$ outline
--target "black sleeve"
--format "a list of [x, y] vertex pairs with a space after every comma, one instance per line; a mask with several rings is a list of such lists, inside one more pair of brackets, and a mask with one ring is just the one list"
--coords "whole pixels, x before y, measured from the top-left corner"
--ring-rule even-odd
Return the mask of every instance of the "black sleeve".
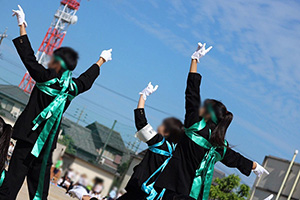
[[[161, 134], [157, 133], [154, 137], [147, 142], [147, 145], [150, 146], [162, 141], [163, 140], [163, 136]], [[163, 149], [167, 149], [166, 147], [168, 146], [164, 143], [162, 146], [158, 147], [159, 148]]]
[[199, 117], [199, 108], [201, 103], [200, 94], [200, 86], [201, 80], [202, 78], [200, 74], [196, 73], [189, 73], [188, 77], [186, 90], [185, 93], [185, 106], [186, 110], [185, 119], [185, 127], [188, 128], [200, 120]]
[[37, 82], [44, 82], [56, 77], [56, 73], [55, 70], [47, 69], [42, 65], [38, 63], [35, 56], [29, 40], [27, 36], [28, 35], [24, 35], [14, 39], [13, 42], [20, 57], [23, 63], [27, 69], [31, 77]]
[[147, 121], [145, 114], [145, 110], [143, 108], [139, 108], [134, 110], [135, 122], [136, 127], [137, 131], [141, 130], [143, 128], [148, 124]]
[[236, 168], [242, 173], [247, 176], [249, 176], [251, 172], [253, 165], [253, 161], [250, 160], [246, 158], [239, 153], [229, 148], [226, 151], [224, 158], [221, 162], [228, 167], [232, 168]]
[[99, 76], [100, 72], [100, 68], [97, 64], [93, 64], [90, 68], [83, 73], [77, 78], [75, 78], [73, 79], [77, 86], [78, 90], [78, 94], [82, 93], [90, 89], [92, 86], [97, 77]]
[[[145, 110], [142, 108], [138, 108], [134, 110], [135, 120], [136, 129], [139, 131], [140, 130], [145, 127], [148, 123], [145, 114]], [[147, 142], [146, 142], [148, 146], [150, 146], [159, 142], [163, 140], [163, 136], [161, 134], [157, 133], [154, 137]]]

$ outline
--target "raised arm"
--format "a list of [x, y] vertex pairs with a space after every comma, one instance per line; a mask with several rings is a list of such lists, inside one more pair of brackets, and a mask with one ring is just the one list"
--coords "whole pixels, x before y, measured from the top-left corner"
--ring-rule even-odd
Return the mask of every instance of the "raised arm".
[[191, 57], [192, 59], [190, 67], [190, 69], [187, 82], [187, 86], [185, 94], [186, 108], [185, 123], [185, 127], [188, 128], [194, 124], [195, 123], [199, 121], [199, 109], [201, 101], [200, 94], [201, 75], [197, 73], [197, 63], [199, 63], [200, 58], [204, 56], [212, 47], [205, 49], [206, 44], [204, 44], [198, 43], [198, 47]]
[[247, 176], [249, 176], [252, 170], [259, 178], [263, 173], [269, 174], [269, 172], [256, 162], [250, 160], [239, 153], [230, 148], [228, 148], [225, 153], [224, 158], [221, 162], [228, 167], [232, 168], [236, 168], [242, 173]]
[[112, 60], [112, 49], [108, 49], [110, 50], [103, 50], [101, 54], [98, 61], [94, 64], [87, 70], [78, 77], [73, 79], [77, 86], [79, 94], [84, 92], [90, 89], [92, 86], [97, 77], [99, 76], [100, 72], [100, 67], [106, 62]]
[[45, 69], [42, 65], [37, 62], [35, 55], [28, 38], [27, 35], [26, 30], [27, 24], [25, 20], [25, 15], [23, 10], [20, 5], [18, 5], [19, 9], [20, 10], [13, 10], [13, 16], [17, 16], [18, 24], [20, 28], [20, 37], [17, 38], [13, 40], [13, 42], [22, 61], [31, 76], [35, 81], [39, 82], [43, 82], [48, 80], [54, 77], [55, 76], [55, 72], [53, 70], [49, 70]]
[[[134, 110], [135, 120], [135, 124], [138, 132], [136, 133], [136, 137], [140, 139], [141, 141], [145, 142], [149, 145], [150, 145], [158, 139], [162, 139], [161, 138], [161, 136], [154, 130], [150, 124], [148, 124], [145, 114], [145, 109], [144, 111], [145, 103], [145, 102], [148, 96], [150, 95], [158, 89], [158, 85], [157, 84], [154, 88], [151, 82], [150, 82], [146, 88], [141, 92], [140, 93], [139, 92], [140, 96], [138, 104], [137, 109]], [[160, 137], [154, 137], [158, 135], [160, 136]]]

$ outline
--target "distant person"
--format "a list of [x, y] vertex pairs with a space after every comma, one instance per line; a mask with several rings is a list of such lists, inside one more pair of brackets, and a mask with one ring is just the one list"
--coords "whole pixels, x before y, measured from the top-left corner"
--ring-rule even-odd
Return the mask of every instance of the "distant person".
[[5, 166], [7, 158], [10, 142], [12, 132], [12, 128], [11, 125], [5, 123], [5, 122], [0, 116], [0, 187], [3, 183], [4, 179], [6, 175]]
[[62, 170], [63, 163], [63, 159], [61, 156], [57, 161], [53, 168], [52, 170], [51, 168], [52, 171], [50, 179], [53, 183], [56, 183], [58, 178], [59, 178], [60, 174]]
[[88, 186], [89, 182], [88, 178], [86, 174], [82, 174], [79, 179], [77, 183], [77, 185], [80, 185], [86, 188]]
[[10, 143], [8, 150], [7, 159], [6, 165], [8, 168], [10, 160], [14, 150], [15, 145], [14, 144], [11, 140]]
[[66, 189], [66, 191], [68, 191], [72, 183], [71, 179], [68, 177], [68, 172], [66, 172], [63, 177], [61, 177], [57, 183], [58, 185], [59, 186]]
[[70, 104], [71, 100], [76, 96], [90, 89], [100, 73], [100, 68], [103, 63], [112, 59], [111, 54], [112, 50], [107, 50], [102, 52], [98, 61], [77, 78], [72, 78], [72, 72], [77, 65], [79, 56], [77, 52], [69, 47], [63, 47], [59, 48], [54, 51], [46, 68], [37, 61], [27, 35], [26, 30], [27, 24], [25, 20], [25, 15], [20, 5], [18, 10], [13, 10], [13, 16], [17, 17], [19, 28], [20, 26], [20, 37], [12, 40], [23, 63], [30, 75], [36, 82], [31, 94], [28, 104], [16, 122], [13, 131], [13, 138], [17, 141], [6, 178], [4, 182], [5, 187], [0, 187], [0, 199], [4, 199], [15, 200], [26, 176], [30, 199], [47, 199], [50, 180], [50, 171], [52, 163], [52, 153], [55, 148], [60, 128], [60, 124], [63, 114]]
[[117, 194], [118, 188], [117, 187], [113, 187], [113, 188], [110, 192], [108, 196], [108, 200], [115, 200], [117, 198]]
[[101, 182], [97, 182], [99, 183], [95, 183], [91, 191], [90, 192], [86, 190], [86, 188], [81, 185], [75, 185], [69, 192], [70, 196], [76, 198], [80, 200], [92, 200], [96, 199], [101, 200], [103, 199], [103, 195], [102, 197], [101, 193], [103, 189], [103, 183]]
[[153, 186], [156, 180], [160, 175], [171, 158], [175, 149], [176, 145], [180, 140], [184, 134], [184, 130], [182, 122], [179, 119], [172, 117], [167, 118], [162, 121], [161, 125], [157, 128], [157, 133], [147, 121], [144, 107], [147, 97], [149, 96], [157, 90], [158, 86], [154, 87], [150, 82], [147, 87], [141, 92], [138, 104], [137, 109], [134, 110], [135, 119], [135, 123], [137, 130], [136, 136], [142, 141], [146, 143], [149, 147], [142, 161], [138, 165], [134, 167], [134, 172], [125, 188], [127, 192], [122, 196], [117, 199], [120, 200], [143, 200], [147, 197], [157, 193], [159, 195], [163, 195], [163, 190], [156, 190]]

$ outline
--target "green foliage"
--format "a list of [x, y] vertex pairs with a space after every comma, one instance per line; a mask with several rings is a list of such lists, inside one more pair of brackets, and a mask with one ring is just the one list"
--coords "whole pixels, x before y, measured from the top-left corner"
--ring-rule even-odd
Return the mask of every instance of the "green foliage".
[[73, 139], [69, 136], [68, 135], [64, 135], [63, 138], [58, 141], [61, 144], [65, 145], [67, 147], [66, 149], [66, 153], [68, 153], [74, 155], [76, 154], [76, 149], [73, 147], [75, 147]]
[[210, 199], [213, 200], [243, 200], [247, 199], [250, 193], [250, 187], [244, 184], [240, 184], [241, 179], [236, 175], [228, 175], [230, 176], [221, 179], [217, 178], [214, 182], [216, 183], [216, 185], [212, 185], [210, 191]]

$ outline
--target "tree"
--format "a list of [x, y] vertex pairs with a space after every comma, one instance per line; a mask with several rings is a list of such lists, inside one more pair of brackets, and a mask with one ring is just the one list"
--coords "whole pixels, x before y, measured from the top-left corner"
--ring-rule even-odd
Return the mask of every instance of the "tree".
[[69, 136], [68, 135], [64, 135], [63, 138], [58, 141], [60, 143], [66, 146], [67, 147], [66, 149], [66, 153], [68, 153], [74, 155], [76, 154], [76, 149], [73, 147], [75, 147], [73, 139]]
[[233, 174], [221, 179], [217, 178], [214, 181], [215, 184], [212, 185], [210, 191], [210, 199], [213, 200], [243, 200], [247, 199], [250, 194], [250, 187], [244, 184], [240, 184], [241, 178], [240, 180], [239, 176]]

